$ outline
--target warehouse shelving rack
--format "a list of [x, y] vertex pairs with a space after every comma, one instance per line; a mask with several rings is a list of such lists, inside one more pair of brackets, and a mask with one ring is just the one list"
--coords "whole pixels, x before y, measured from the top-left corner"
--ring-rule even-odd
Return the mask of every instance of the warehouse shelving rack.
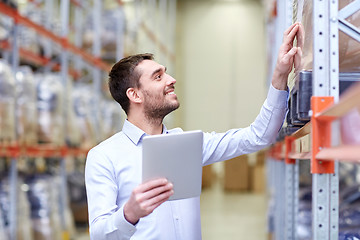
[[[102, 89], [102, 74], [109, 72], [111, 65], [101, 59], [101, 41], [99, 33], [94, 35], [92, 52], [83, 49], [81, 36], [85, 11], [90, 11], [94, 18], [94, 32], [101, 32], [101, 13], [104, 2], [100, 0], [62, 0], [58, 1], [61, 21], [61, 30], [59, 34], [54, 33], [50, 26], [45, 23], [38, 24], [20, 14], [18, 10], [0, 1], [0, 14], [8, 17], [13, 22], [10, 40], [0, 40], [0, 48], [15, 74], [21, 59], [37, 66], [43, 67], [51, 71], [60, 71], [64, 86], [68, 85], [69, 74], [75, 80], [84, 78], [82, 71], [84, 68], [91, 73], [93, 81], [93, 96], [98, 99]], [[9, 178], [10, 188], [10, 209], [9, 224], [10, 240], [17, 240], [17, 217], [16, 208], [18, 175], [17, 170], [17, 158], [22, 157], [58, 157], [60, 161], [61, 189], [61, 196], [59, 210], [61, 216], [62, 236], [63, 240], [71, 239], [65, 225], [65, 209], [67, 201], [65, 158], [70, 156], [75, 157], [84, 157], [87, 153], [88, 149], [39, 144], [34, 146], [25, 146], [15, 142], [7, 143], [0, 143], [0, 157], [4, 157], [10, 160]], [[174, 51], [175, 32], [176, 12], [176, 0], [153, 0], [141, 1], [135, 0], [136, 18], [138, 22], [136, 31], [143, 31], [146, 36], [146, 41], [152, 42], [155, 51], [164, 55], [167, 62], [173, 64], [175, 60]], [[34, 31], [40, 36], [46, 39], [48, 47], [41, 56], [20, 46], [18, 38], [20, 25]], [[124, 48], [125, 41], [124, 37], [125, 23], [124, 3], [120, 0], [116, 0], [119, 12], [116, 30], [116, 60], [132, 52], [127, 52]], [[143, 6], [158, 11], [163, 23], [160, 30], [160, 19], [153, 18], [150, 25], [146, 23], [141, 12]], [[36, 5], [44, 3], [48, 16], [53, 16], [55, 0], [38, 1], [28, 0]], [[59, 55], [60, 62], [56, 63], [51, 59], [52, 47], [54, 43], [62, 49]], [[73, 15], [74, 23], [73, 41], [69, 37], [69, 26], [70, 12], [73, 8]], [[157, 38], [154, 25], [158, 27], [157, 31], [164, 32], [161, 39]], [[69, 67], [70, 55], [73, 63]], [[66, 120], [66, 112], [63, 112], [64, 117]], [[66, 100], [63, 102], [66, 107]]]
[[[360, 106], [360, 83], [354, 86], [339, 98], [339, 72], [338, 29], [360, 42], [360, 30], [348, 23], [345, 19], [360, 10], [360, 0], [355, 0], [338, 12], [338, 0], [325, 1], [321, 0], [313, 0], [313, 96], [311, 100], [311, 118], [310, 122], [294, 133], [285, 137], [285, 140], [278, 142], [270, 148], [268, 162], [269, 174], [268, 179], [270, 188], [274, 191], [275, 200], [274, 239], [298, 239], [296, 232], [297, 221], [296, 216], [298, 208], [299, 166], [299, 160], [311, 160], [312, 186], [312, 239], [338, 239], [339, 233], [338, 227], [339, 211], [338, 206], [339, 190], [338, 161], [359, 162], [360, 146], [339, 145], [340, 131], [338, 120], [352, 109]], [[290, 14], [292, 1], [278, 1], [279, 19], [285, 19], [286, 27], [291, 24], [292, 19]], [[310, 146], [305, 146], [309, 143], [301, 138], [310, 135]]]
[[[24, 59], [34, 64], [41, 66], [52, 65], [50, 58], [44, 56], [40, 56], [28, 50], [21, 48], [18, 41], [18, 30], [20, 25], [24, 26], [35, 31], [41, 36], [46, 38], [52, 44], [57, 44], [61, 47], [60, 60], [60, 64], [53, 64], [50, 70], [60, 71], [64, 86], [67, 86], [68, 74], [74, 77], [75, 79], [80, 77], [79, 68], [69, 70], [69, 52], [80, 58], [89, 65], [93, 67], [94, 93], [97, 97], [101, 90], [101, 71], [109, 72], [110, 68], [109, 64], [101, 60], [100, 55], [100, 38], [95, 36], [94, 41], [93, 53], [89, 53], [79, 47], [80, 31], [75, 33], [75, 44], [71, 43], [68, 38], [69, 30], [69, 18], [70, 0], [62, 0], [60, 4], [61, 28], [61, 34], [57, 35], [45, 26], [40, 25], [21, 15], [18, 10], [11, 7], [0, 1], [0, 13], [12, 19], [13, 25], [11, 36], [12, 41], [2, 41], [0, 47], [5, 51], [10, 52], [12, 69], [15, 74], [20, 58]], [[88, 149], [72, 148], [65, 146], [44, 145], [26, 146], [15, 143], [5, 144], [1, 142], [0, 149], [0, 156], [10, 158], [11, 160], [9, 174], [10, 190], [9, 231], [11, 240], [17, 239], [17, 214], [16, 210], [17, 196], [17, 159], [20, 157], [57, 157], [60, 159], [60, 174], [61, 178], [60, 191], [60, 203], [59, 210], [62, 229], [62, 239], [70, 239], [69, 233], [65, 223], [65, 209], [67, 205], [67, 185], [65, 165], [65, 157], [71, 156], [75, 157], [86, 156]], [[94, 28], [100, 29], [100, 23], [101, 0], [93, 0], [93, 13], [97, 24]], [[75, 7], [77, 12], [76, 16], [79, 17], [79, 10], [84, 7], [80, 1], [71, 0], [71, 2]], [[64, 111], [64, 117], [66, 120], [66, 111]], [[53, 1], [45, 1], [48, 3]], [[75, 19], [79, 22], [79, 19]]]

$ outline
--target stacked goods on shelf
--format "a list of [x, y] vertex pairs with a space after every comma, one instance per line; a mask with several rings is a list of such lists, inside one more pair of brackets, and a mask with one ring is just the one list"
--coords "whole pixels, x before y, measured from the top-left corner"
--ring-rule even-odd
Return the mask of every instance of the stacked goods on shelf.
[[[50, 54], [56, 56], [60, 54], [61, 50], [60, 46], [50, 43], [52, 42], [48, 39], [38, 35], [34, 30], [25, 26], [20, 25], [19, 38], [20, 46], [25, 49], [42, 56], [51, 57]], [[54, 13], [50, 16], [50, 14], [43, 5], [30, 1], [25, 4], [20, 4], [18, 10], [21, 15], [29, 19], [33, 22], [41, 26], [42, 24], [47, 29], [57, 35], [59, 35], [61, 30], [58, 18]]]
[[[339, 198], [340, 202], [339, 209], [339, 240], [355, 239], [360, 237], [360, 223], [359, 219], [360, 213], [360, 181], [358, 178], [360, 171], [360, 166], [352, 164], [341, 164], [339, 169], [340, 179], [340, 188], [341, 190]], [[308, 240], [312, 239], [312, 191], [311, 182], [304, 182], [300, 181], [299, 200], [297, 220], [297, 226], [296, 230], [299, 240]]]
[[102, 129], [101, 127], [102, 132], [101, 133], [102, 139], [105, 139], [120, 131], [122, 127], [122, 121], [124, 118], [122, 115], [122, 111], [120, 105], [114, 101], [109, 99], [103, 98], [101, 104], [101, 121]]
[[38, 139], [39, 143], [49, 143], [60, 146], [64, 144], [65, 137], [64, 132], [63, 101], [64, 96], [64, 91], [63, 87], [61, 83], [61, 75], [54, 73], [50, 73], [46, 74], [36, 74], [35, 76], [37, 83], [37, 99], [38, 121]]
[[[124, 12], [120, 9], [115, 8], [111, 9], [106, 9], [102, 12], [101, 21], [101, 31], [100, 35], [101, 47], [101, 58], [104, 59], [113, 61], [116, 57], [116, 49], [119, 44], [122, 44], [122, 40], [119, 37], [119, 32], [123, 32], [125, 27], [124, 18]], [[94, 40], [94, 36], [100, 34], [95, 32], [94, 19], [93, 15], [89, 15], [86, 24], [84, 32], [83, 41], [83, 47], [90, 50], [93, 46]]]
[[14, 114], [15, 106], [15, 80], [12, 72], [9, 65], [5, 62], [1, 60], [0, 63], [0, 131], [0, 142], [7, 142], [9, 143], [15, 141], [15, 112]]
[[[59, 202], [60, 188], [58, 177], [45, 174], [39, 174], [28, 177], [25, 181], [28, 187], [27, 195], [29, 200], [31, 211], [31, 217], [32, 227], [34, 239], [38, 240], [45, 240], [49, 239], [60, 240], [62, 239], [62, 234], [61, 230]], [[71, 219], [66, 218], [67, 225], [71, 225]], [[64, 211], [68, 211], [65, 208]]]
[[86, 84], [76, 83], [73, 90], [72, 97], [74, 113], [74, 123], [79, 130], [79, 146], [84, 148], [88, 148], [95, 145], [96, 143], [98, 129], [96, 129], [96, 123], [98, 118], [97, 109], [95, 109], [96, 105], [93, 101], [96, 101], [93, 96], [91, 86]]
[[27, 66], [20, 66], [16, 75], [16, 112], [17, 124], [16, 124], [18, 139], [19, 144], [29, 146], [34, 145], [38, 142], [37, 137], [37, 105], [37, 100], [35, 79], [32, 70]]
[[[16, 202], [17, 220], [17, 239], [22, 240], [31, 240], [35, 239], [32, 232], [31, 222], [30, 207], [28, 197], [26, 193], [27, 188], [22, 179], [19, 179], [18, 186], [16, 190], [18, 195], [18, 201]], [[8, 179], [2, 179], [0, 182], [0, 207], [3, 213], [3, 218], [1, 221], [5, 222], [5, 238], [3, 239], [10, 239], [9, 227], [10, 215], [10, 200], [9, 195], [10, 187]]]
[[[302, 52], [301, 63], [297, 66], [294, 81], [294, 86], [291, 92], [289, 102], [290, 109], [287, 121], [289, 127], [300, 127], [310, 120], [309, 109], [310, 111], [310, 99], [312, 95], [312, 80], [313, 58], [313, 44], [303, 44], [311, 42], [314, 38], [313, 33], [313, 1], [309, 0], [300, 0], [294, 2], [294, 21], [302, 22], [303, 26], [302, 30], [297, 37], [297, 44], [302, 47]], [[339, 31], [339, 93], [342, 94], [352, 83], [360, 81], [360, 65], [358, 64], [360, 61], [360, 45], [357, 41], [341, 31]], [[345, 20], [357, 27], [360, 27], [360, 12], [356, 12]], [[352, 1], [350, 0], [343, 1], [339, 1], [339, 9], [341, 9]]]
[[4, 222], [3, 218], [4, 219], [1, 207], [0, 208], [0, 239], [7, 240], [8, 240], [8, 239], [5, 228]]
[[68, 174], [68, 187], [71, 206], [71, 209], [73, 213], [74, 219], [76, 223], [87, 224], [88, 220], [88, 213], [87, 202], [85, 186], [85, 182], [83, 168], [81, 169], [83, 170], [77, 169]]
[[[360, 65], [358, 64], [360, 61], [360, 44], [354, 39], [350, 37], [341, 31], [339, 31], [339, 68], [340, 72], [360, 72]], [[294, 13], [295, 21], [302, 22], [304, 29], [304, 34], [302, 42], [309, 43], [313, 41], [313, 0], [299, 0], [294, 2]], [[311, 70], [313, 67], [313, 44], [304, 44], [302, 51], [303, 52], [302, 57], [301, 63], [302, 67], [298, 70]], [[356, 12], [348, 18], [347, 21], [356, 27], [360, 27], [360, 12]], [[344, 0], [339, 2], [339, 10], [353, 1], [354, 0]]]

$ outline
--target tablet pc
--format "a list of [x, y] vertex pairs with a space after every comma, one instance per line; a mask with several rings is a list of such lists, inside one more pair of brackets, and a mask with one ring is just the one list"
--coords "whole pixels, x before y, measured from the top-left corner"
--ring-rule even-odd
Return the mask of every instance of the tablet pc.
[[202, 173], [202, 156], [203, 134], [202, 132], [197, 130], [178, 133], [166, 134], [147, 136], [143, 138], [142, 155], [142, 181], [144, 182], [148, 180], [163, 177], [167, 178], [173, 185], [174, 193], [169, 200], [174, 200], [201, 196], [200, 195], [201, 191]]

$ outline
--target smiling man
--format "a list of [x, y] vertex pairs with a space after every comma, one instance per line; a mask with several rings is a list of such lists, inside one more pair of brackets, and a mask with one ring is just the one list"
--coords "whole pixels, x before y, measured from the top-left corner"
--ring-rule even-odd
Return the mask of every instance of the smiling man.
[[[162, 124], [165, 116], [180, 107], [175, 91], [176, 80], [166, 73], [166, 68], [154, 60], [152, 54], [138, 54], [123, 59], [114, 65], [109, 75], [109, 88], [113, 97], [121, 106], [127, 115], [122, 131], [99, 144], [88, 153], [85, 174], [89, 213], [90, 235], [93, 240], [109, 239], [114, 240], [126, 239], [157, 240], [201, 240], [200, 211], [200, 197], [171, 201], [167, 201], [173, 193], [173, 185], [165, 179], [157, 179], [141, 183], [142, 161], [141, 154], [143, 137], [147, 135], [168, 134], [183, 132], [180, 128], [169, 130]], [[224, 133], [203, 133], [203, 166], [259, 150], [273, 143], [282, 124], [287, 110], [287, 78], [293, 66], [301, 57], [301, 48], [292, 47], [294, 39], [301, 26], [297, 23], [285, 30], [283, 43], [280, 49], [277, 63], [268, 95], [256, 119], [249, 127], [241, 129], [232, 129]]]

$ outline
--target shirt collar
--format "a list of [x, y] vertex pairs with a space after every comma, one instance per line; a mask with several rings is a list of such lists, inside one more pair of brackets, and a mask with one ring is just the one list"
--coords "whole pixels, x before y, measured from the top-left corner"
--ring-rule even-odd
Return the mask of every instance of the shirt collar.
[[[144, 132], [144, 131], [137, 127], [126, 119], [124, 122], [123, 129], [122, 127], [122, 131], [136, 146], [141, 141], [143, 137], [149, 135]], [[165, 125], [163, 123], [163, 130], [162, 134], [168, 134], [168, 131]]]

